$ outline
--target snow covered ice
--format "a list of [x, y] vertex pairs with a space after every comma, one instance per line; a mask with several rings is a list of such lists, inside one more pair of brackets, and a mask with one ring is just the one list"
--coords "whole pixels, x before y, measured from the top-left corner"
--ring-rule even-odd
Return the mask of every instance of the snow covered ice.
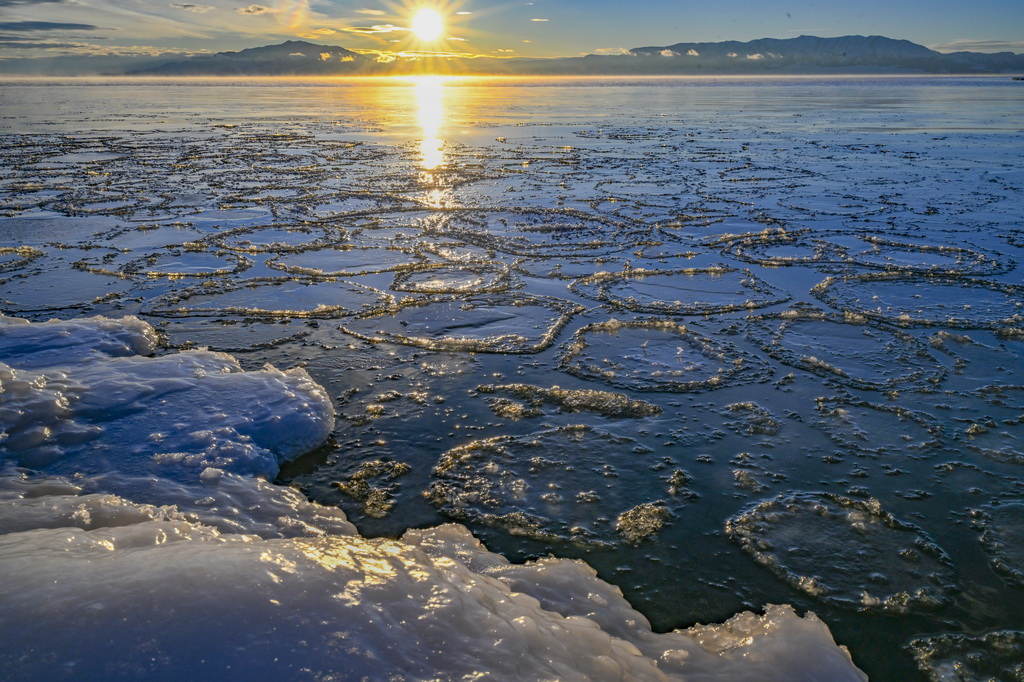
[[293, 490], [263, 482], [285, 461], [325, 441], [335, 414], [324, 392], [301, 369], [283, 373], [271, 368], [243, 373], [229, 356], [200, 350], [154, 356], [156, 331], [136, 318], [36, 322], [0, 317], [4, 435], [0, 449], [7, 463], [0, 479], [0, 585], [6, 597], [0, 624], [5, 643], [2, 659], [6, 679], [195, 678], [382, 679], [396, 674], [404, 679], [865, 679], [815, 616], [798, 617], [789, 607], [769, 607], [764, 615], [742, 614], [721, 625], [656, 635], [619, 592], [581, 562], [554, 558], [518, 566], [486, 550], [465, 528], [453, 525], [408, 532], [399, 540], [361, 538], [340, 511], [308, 502]]

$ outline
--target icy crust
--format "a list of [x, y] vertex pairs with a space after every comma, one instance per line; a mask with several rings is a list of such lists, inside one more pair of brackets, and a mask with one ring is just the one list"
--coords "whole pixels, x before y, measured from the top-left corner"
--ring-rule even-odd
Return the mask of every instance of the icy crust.
[[[764, 616], [744, 613], [721, 625], [660, 634], [585, 563], [552, 558], [518, 566], [487, 550], [461, 525], [409, 531], [400, 540], [361, 538], [340, 510], [311, 503], [296, 491], [261, 479], [281, 460], [323, 442], [333, 423], [333, 411], [323, 391], [303, 372], [242, 372], [230, 356], [200, 351], [149, 358], [125, 353], [155, 349], [153, 330], [137, 320], [96, 319], [65, 323], [3, 322], [17, 331], [26, 350], [5, 352], [0, 451], [7, 463], [0, 468], [0, 591], [6, 596], [0, 614], [0, 665], [5, 679], [280, 679], [820, 680], [866, 680], [813, 614], [800, 618], [788, 607], [769, 606]], [[46, 365], [48, 337], [66, 330], [83, 343], [74, 365]], [[33, 471], [16, 465], [34, 459]], [[21, 357], [34, 369], [16, 367]]]
[[73, 364], [98, 357], [121, 357], [152, 354], [156, 350], [159, 339], [157, 332], [148, 324], [133, 316], [116, 319], [97, 317], [73, 320], [52, 320], [41, 323], [31, 323], [27, 320], [0, 315], [0, 360], [22, 369], [38, 368], [59, 364]]
[[139, 475], [183, 476], [189, 481], [206, 466], [240, 473], [275, 477], [281, 462], [304, 453], [326, 441], [334, 426], [334, 409], [327, 394], [301, 368], [282, 372], [269, 366], [258, 372], [243, 372], [232, 355], [195, 350], [157, 357], [136, 354], [155, 351], [157, 335], [150, 325], [131, 317], [119, 321], [96, 318], [67, 322], [28, 323], [0, 317], [0, 458], [28, 467], [54, 467], [53, 472], [72, 473], [116, 469]]

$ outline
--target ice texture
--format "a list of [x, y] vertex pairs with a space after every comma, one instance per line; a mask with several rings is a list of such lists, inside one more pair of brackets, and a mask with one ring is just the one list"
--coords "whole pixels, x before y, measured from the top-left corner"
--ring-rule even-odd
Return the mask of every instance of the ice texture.
[[[744, 612], [725, 623], [660, 634], [584, 562], [552, 558], [516, 565], [489, 551], [461, 525], [408, 531], [401, 539], [361, 538], [339, 510], [306, 501], [297, 491], [265, 482], [278, 462], [315, 447], [327, 437], [334, 419], [330, 401], [303, 370], [242, 372], [232, 357], [202, 350], [149, 357], [132, 353], [157, 351], [153, 329], [135, 318], [33, 323], [2, 318], [4, 369], [0, 453], [7, 462], [0, 473], [0, 587], [6, 598], [0, 617], [0, 664], [7, 680], [79, 678], [216, 679], [363, 679], [772, 680], [866, 680], [813, 613], [800, 618], [789, 606], [768, 606], [763, 616]], [[74, 365], [49, 350], [61, 343], [74, 350]], [[88, 448], [61, 435], [87, 429]]]
[[[151, 351], [156, 333], [149, 325], [131, 317], [122, 321], [122, 330], [112, 327], [118, 323], [95, 318], [74, 323], [44, 322], [35, 333], [45, 339], [33, 344], [30, 327], [0, 317], [0, 329], [14, 330], [0, 338], [6, 362], [0, 364], [0, 378], [3, 382], [1, 455], [23, 466], [36, 467], [54, 464], [58, 471], [71, 473], [118, 465], [121, 460], [135, 473], [216, 467], [271, 477], [276, 476], [281, 462], [308, 451], [325, 441], [333, 429], [334, 408], [328, 396], [301, 368], [284, 372], [268, 367], [256, 372], [243, 372], [236, 359], [226, 354], [200, 350], [153, 357], [127, 354], [138, 349]], [[84, 340], [66, 341], [84, 327]], [[85, 346], [91, 337], [97, 343], [91, 352]], [[30, 368], [21, 368], [21, 356]], [[46, 342], [48, 334], [58, 339]]]

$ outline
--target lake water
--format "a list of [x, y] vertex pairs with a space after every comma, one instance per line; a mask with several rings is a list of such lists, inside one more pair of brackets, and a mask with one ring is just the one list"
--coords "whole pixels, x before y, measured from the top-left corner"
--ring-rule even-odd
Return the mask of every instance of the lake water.
[[[471, 79], [426, 77], [390, 80], [97, 80], [4, 82], [0, 103], [0, 313], [32, 320], [137, 315], [164, 334], [160, 354], [201, 347], [231, 353], [245, 369], [303, 367], [329, 394], [338, 418], [329, 444], [283, 466], [277, 482], [344, 513], [365, 537], [391, 536], [452, 521], [464, 524], [492, 550], [519, 562], [550, 555], [584, 560], [662, 631], [725, 620], [735, 613], [781, 603], [818, 614], [872, 680], [927, 679], [957, 660], [972, 674], [1010, 679], [1024, 656], [1024, 223], [1024, 85], [1008, 78], [574, 79]], [[49, 461], [1, 450], [20, 464], [54, 476], [95, 475], [80, 459]]]

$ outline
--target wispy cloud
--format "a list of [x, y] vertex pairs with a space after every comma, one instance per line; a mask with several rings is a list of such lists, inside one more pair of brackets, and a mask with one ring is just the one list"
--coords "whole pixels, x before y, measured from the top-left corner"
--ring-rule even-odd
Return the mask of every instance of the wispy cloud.
[[346, 27], [340, 30], [345, 32], [366, 35], [386, 34], [399, 31], [404, 32], [410, 30], [404, 27], [401, 27], [390, 24], [382, 24], [382, 25]]
[[531, 18], [530, 22], [548, 22], [549, 20], [545, 18]]
[[70, 43], [40, 43], [24, 42], [13, 40], [0, 40], [0, 47], [5, 48], [28, 49], [52, 49], [71, 48], [76, 47], [76, 44]]
[[367, 9], [356, 9], [355, 12], [356, 14], [372, 16], [386, 16], [388, 13], [382, 10], [372, 9]]
[[988, 53], [1005, 52], [1024, 53], [1024, 41], [1006, 41], [963, 39], [957, 39], [945, 43], [926, 45], [931, 49], [943, 53], [962, 51], [967, 51]]
[[49, 56], [113, 57], [149, 57], [175, 55], [192, 55], [211, 52], [208, 50], [193, 50], [145, 45], [131, 45], [127, 46], [109, 45], [101, 45], [92, 43], [80, 42], [48, 43], [37, 42], [33, 43], [24, 43], [5, 39], [0, 42], [0, 47], [13, 48], [20, 50], [46, 50]]
[[204, 14], [212, 10], [217, 9], [213, 6], [207, 5], [169, 3], [170, 7], [188, 12]]
[[0, 0], [0, 7], [7, 6], [42, 4], [46, 3], [49, 4], [53, 4], [65, 2], [67, 0]]
[[262, 15], [276, 12], [276, 10], [262, 5], [252, 4], [247, 7], [239, 7], [235, 8], [236, 12], [243, 15]]
[[18, 22], [0, 22], [0, 30], [9, 31], [50, 31], [73, 30], [97, 30], [99, 27], [89, 24], [36, 21], [22, 21]]
[[592, 51], [590, 54], [610, 56], [611, 55], [626, 55], [633, 54], [628, 49], [621, 47], [616, 47], [612, 48], [598, 48]]

